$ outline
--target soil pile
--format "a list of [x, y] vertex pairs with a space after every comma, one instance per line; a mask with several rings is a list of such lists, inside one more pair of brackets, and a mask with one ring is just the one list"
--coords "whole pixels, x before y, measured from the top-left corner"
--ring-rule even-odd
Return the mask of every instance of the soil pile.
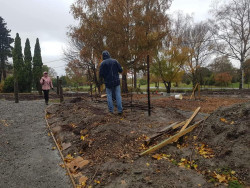
[[157, 160], [150, 155], [139, 158], [139, 154], [146, 149], [144, 142], [147, 135], [151, 135], [156, 131], [174, 122], [186, 120], [186, 112], [183, 114], [176, 110], [171, 108], [154, 108], [151, 118], [147, 116], [147, 111], [140, 109], [142, 108], [125, 109], [123, 116], [108, 113], [106, 102], [93, 102], [87, 98], [77, 99], [68, 101], [63, 104], [53, 105], [47, 109], [47, 118], [58, 143], [62, 150], [64, 157], [68, 160], [80, 156], [85, 160], [91, 161], [88, 165], [76, 172], [88, 177], [86, 184], [97, 187], [105, 186], [106, 187], [196, 187], [200, 186], [205, 187], [212, 187], [213, 184], [208, 183], [202, 175], [194, 171], [176, 166], [174, 159], [169, 158], [170, 163], [166, 160]]
[[205, 168], [209, 166], [210, 170], [221, 170], [221, 171], [230, 169], [236, 172], [236, 176], [247, 185], [250, 185], [250, 120], [250, 102], [246, 103], [239, 104], [229, 107], [224, 107], [219, 109], [210, 115], [210, 117], [202, 124], [203, 128], [199, 137], [199, 140], [207, 145], [213, 150], [214, 156], [211, 160], [205, 160], [201, 162], [203, 167]]
[[[250, 131], [250, 103], [239, 104], [229, 107], [223, 107], [214, 112], [200, 125], [195, 130], [181, 138], [179, 141], [168, 145], [157, 151], [147, 156], [139, 157], [139, 154], [150, 147], [144, 145], [146, 138], [172, 123], [185, 120], [191, 116], [192, 112], [184, 111], [169, 107], [161, 108], [154, 106], [151, 117], [149, 117], [143, 107], [137, 104], [132, 110], [129, 108], [125, 109], [123, 116], [108, 113], [106, 101], [102, 100], [91, 101], [88, 97], [82, 97], [69, 100], [62, 104], [54, 105], [50, 106], [47, 110], [47, 119], [66, 159], [70, 161], [73, 158], [81, 157], [89, 162], [87, 166], [74, 172], [76, 176], [80, 173], [87, 177], [86, 185], [98, 187], [194, 187], [234, 186], [250, 185], [250, 178], [249, 174], [250, 168], [250, 139], [249, 135]], [[156, 144], [166, 139], [170, 136], [166, 134], [156, 139], [152, 144]], [[203, 119], [209, 115], [199, 113], [194, 122]], [[124, 100], [124, 105], [129, 104], [129, 101]]]

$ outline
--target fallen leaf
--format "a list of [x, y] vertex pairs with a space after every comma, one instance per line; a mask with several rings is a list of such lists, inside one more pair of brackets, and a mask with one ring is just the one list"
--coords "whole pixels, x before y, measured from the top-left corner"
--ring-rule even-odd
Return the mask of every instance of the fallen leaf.
[[226, 182], [226, 176], [218, 174], [217, 173], [216, 177], [219, 181], [220, 183], [225, 182]]
[[125, 180], [121, 180], [121, 184], [124, 185], [126, 184], [126, 181]]
[[84, 136], [83, 136], [81, 136], [81, 140], [83, 140], [84, 142], [85, 138]]
[[220, 121], [226, 123], [227, 123], [227, 120], [224, 118], [220, 118]]
[[162, 155], [160, 154], [156, 154], [151, 157], [158, 160], [160, 160], [162, 159]]
[[1, 123], [6, 127], [10, 126], [9, 125], [7, 122], [7, 120], [0, 120], [0, 124]]
[[60, 167], [65, 168], [65, 166], [63, 163], [59, 164], [59, 166], [62, 166]]
[[89, 179], [85, 176], [82, 176], [79, 180], [79, 184], [83, 185], [81, 186], [86, 186], [86, 181]]
[[150, 166], [150, 164], [148, 163], [146, 163], [146, 166]]
[[184, 162], [187, 160], [184, 158], [182, 158], [181, 161]]
[[100, 181], [99, 180], [95, 180], [93, 181], [97, 184], [100, 184]]
[[72, 173], [74, 173], [79, 169], [81, 169], [88, 164], [89, 164], [89, 161], [88, 160], [84, 160], [83, 158], [79, 156], [80, 157], [78, 157], [69, 163], [67, 165], [69, 169]]
[[236, 172], [232, 170], [231, 173], [233, 176]]

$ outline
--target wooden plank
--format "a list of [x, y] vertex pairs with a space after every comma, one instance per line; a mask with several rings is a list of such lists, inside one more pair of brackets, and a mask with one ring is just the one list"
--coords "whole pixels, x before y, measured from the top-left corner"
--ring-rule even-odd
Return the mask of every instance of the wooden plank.
[[203, 121], [205, 120], [201, 120], [190, 127], [184, 130], [185, 131], [180, 131], [180, 132], [164, 141], [157, 145], [152, 147], [145, 151], [140, 154], [140, 156], [142, 156], [155, 151], [165, 146], [166, 145], [176, 141], [181, 137], [185, 135], [190, 132], [195, 128]]
[[178, 122], [174, 123], [166, 127], [154, 134], [149, 137], [145, 140], [145, 145], [149, 145], [153, 140], [159, 137], [165, 133], [163, 132], [166, 132], [171, 129], [172, 129], [172, 127], [176, 125]]
[[183, 127], [181, 128], [180, 132], [184, 130], [191, 122], [198, 113], [201, 107], [198, 107], [192, 115], [187, 121]]
[[170, 125], [169, 125], [156, 133], [152, 135], [145, 140], [145, 145], [149, 145], [153, 140], [161, 136], [165, 133], [171, 130], [173, 130], [179, 127], [184, 125], [186, 121], [182, 121], [184, 122], [176, 122]]
[[101, 98], [103, 98], [107, 96], [107, 94], [103, 94], [102, 96], [101, 94]]
[[165, 132], [167, 131], [179, 123], [180, 122], [176, 122], [170, 125], [165, 127], [159, 131], [156, 132], [160, 133]]
[[181, 122], [178, 124], [172, 127], [173, 129], [177, 129], [179, 127], [184, 125], [187, 121], [186, 119], [185, 121]]

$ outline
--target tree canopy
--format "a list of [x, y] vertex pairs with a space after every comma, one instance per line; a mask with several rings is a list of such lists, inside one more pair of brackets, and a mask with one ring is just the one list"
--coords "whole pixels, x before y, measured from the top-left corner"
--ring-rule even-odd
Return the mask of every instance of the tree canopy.
[[33, 78], [34, 84], [37, 90], [41, 95], [42, 93], [42, 89], [40, 83], [40, 78], [41, 78], [43, 74], [42, 69], [43, 66], [41, 54], [41, 50], [39, 42], [39, 40], [37, 37], [34, 51], [33, 62]]
[[6, 73], [8, 64], [8, 57], [11, 57], [12, 55], [12, 51], [13, 47], [11, 45], [14, 41], [14, 40], [10, 35], [11, 30], [7, 29], [7, 24], [1, 16], [0, 18], [0, 83], [3, 77], [3, 80], [5, 80], [7, 75]]

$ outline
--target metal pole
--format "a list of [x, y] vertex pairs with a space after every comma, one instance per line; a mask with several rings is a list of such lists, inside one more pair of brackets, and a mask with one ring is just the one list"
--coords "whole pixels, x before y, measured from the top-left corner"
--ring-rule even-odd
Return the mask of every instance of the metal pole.
[[18, 83], [17, 78], [14, 78], [14, 91], [15, 103], [19, 103], [19, 99], [18, 88]]
[[64, 101], [63, 94], [62, 81], [63, 80], [59, 80], [60, 94], [60, 103]]
[[90, 91], [91, 97], [91, 101], [93, 101], [93, 97], [92, 92], [93, 88], [92, 87], [92, 81], [90, 84]]
[[60, 93], [59, 80], [59, 76], [57, 76], [57, 95], [61, 94]]
[[149, 55], [147, 55], [147, 87], [148, 101], [148, 116], [151, 116], [151, 111], [150, 96], [150, 68], [149, 59]]

